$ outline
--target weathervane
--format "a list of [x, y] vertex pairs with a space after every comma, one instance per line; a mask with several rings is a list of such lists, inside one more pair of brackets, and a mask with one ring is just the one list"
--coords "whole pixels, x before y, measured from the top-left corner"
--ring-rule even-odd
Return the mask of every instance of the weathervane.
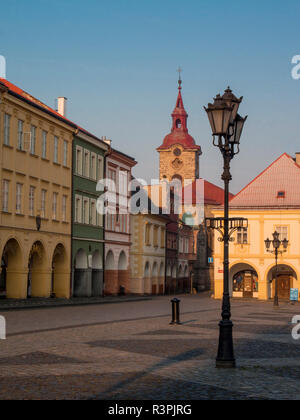
[[182, 68], [179, 66], [178, 70], [177, 70], [179, 74], [179, 79], [178, 84], [179, 82], [179, 86], [181, 89], [182, 79], [181, 78]]

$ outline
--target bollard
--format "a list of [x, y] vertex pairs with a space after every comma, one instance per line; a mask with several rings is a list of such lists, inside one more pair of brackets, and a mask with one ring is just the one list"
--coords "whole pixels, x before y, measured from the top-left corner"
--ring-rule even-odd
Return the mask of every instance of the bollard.
[[170, 324], [171, 325], [181, 325], [180, 318], [180, 300], [176, 298], [175, 297], [172, 301], [171, 299], [172, 307], [172, 320]]

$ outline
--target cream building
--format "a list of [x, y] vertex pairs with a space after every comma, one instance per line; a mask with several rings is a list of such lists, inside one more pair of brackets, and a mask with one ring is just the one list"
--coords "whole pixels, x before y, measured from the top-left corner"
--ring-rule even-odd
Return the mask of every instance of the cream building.
[[19, 88], [4, 79], [0, 79], [0, 145], [1, 151], [0, 174], [1, 189], [0, 202], [0, 250], [1, 262], [0, 293], [8, 298], [46, 297], [53, 296], [66, 298], [70, 296], [71, 207], [72, 153], [72, 141], [76, 126], [64, 118], [59, 114]]
[[130, 254], [130, 262], [131, 272], [130, 289], [131, 293], [138, 294], [164, 294], [165, 282], [165, 264], [166, 256], [165, 252], [166, 240], [166, 225], [168, 221], [168, 217], [163, 215], [141, 214], [136, 215], [131, 215], [131, 232], [132, 244]]
[[[241, 229], [232, 236], [236, 239], [230, 245], [230, 292], [233, 297], [249, 297], [264, 300], [274, 297], [275, 257], [266, 251], [264, 242], [267, 238], [272, 239], [272, 233], [276, 230], [280, 235], [281, 240], [286, 238], [289, 242], [287, 252], [279, 256], [278, 265], [278, 287], [279, 299], [289, 299], [291, 287], [300, 290], [300, 196], [299, 192], [300, 178], [300, 154], [296, 154], [296, 160], [286, 154], [283, 154], [230, 201], [230, 217], [243, 217], [248, 219], [248, 229]], [[218, 241], [218, 234], [216, 234], [214, 247], [215, 269], [215, 298], [220, 299], [223, 293], [223, 243]], [[223, 217], [223, 208], [213, 209], [213, 217]]]

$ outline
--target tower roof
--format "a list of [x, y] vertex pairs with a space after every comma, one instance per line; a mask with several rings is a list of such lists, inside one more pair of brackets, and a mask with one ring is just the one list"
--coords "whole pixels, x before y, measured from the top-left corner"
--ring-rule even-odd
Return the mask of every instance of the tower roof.
[[167, 135], [164, 139], [163, 144], [157, 149], [158, 151], [169, 148], [174, 145], [180, 145], [186, 149], [190, 149], [201, 150], [200, 146], [197, 146], [193, 137], [189, 135], [187, 127], [187, 121], [188, 115], [184, 107], [183, 102], [181, 91], [182, 89], [182, 82], [180, 77], [178, 84], [178, 94], [176, 104], [173, 112], [171, 116], [173, 121], [171, 133]]

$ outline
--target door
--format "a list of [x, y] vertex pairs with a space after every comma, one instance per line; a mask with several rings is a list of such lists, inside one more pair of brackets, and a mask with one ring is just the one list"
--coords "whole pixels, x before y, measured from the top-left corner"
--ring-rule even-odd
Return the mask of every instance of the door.
[[245, 273], [244, 276], [244, 282], [243, 297], [248, 297], [252, 298], [253, 296], [253, 283], [252, 274], [249, 273]]
[[291, 283], [289, 275], [278, 275], [278, 295], [279, 299], [285, 299], [289, 300], [290, 296], [290, 283]]

